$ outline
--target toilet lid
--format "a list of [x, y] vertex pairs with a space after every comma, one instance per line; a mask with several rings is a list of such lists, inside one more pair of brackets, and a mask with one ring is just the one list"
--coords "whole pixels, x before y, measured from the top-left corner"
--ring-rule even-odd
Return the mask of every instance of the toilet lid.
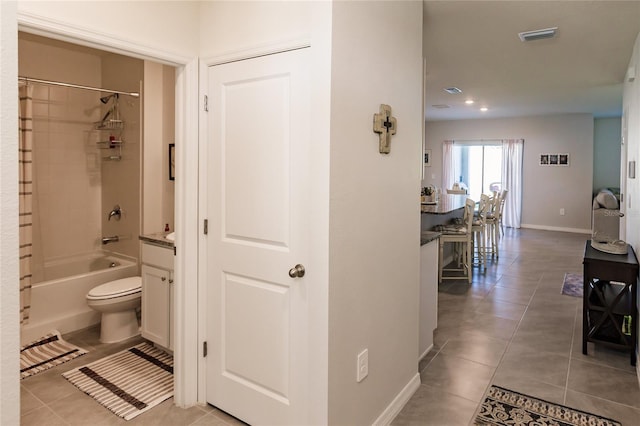
[[141, 291], [141, 276], [135, 276], [116, 280], [97, 286], [90, 291], [87, 295], [87, 299], [104, 299], [129, 295]]

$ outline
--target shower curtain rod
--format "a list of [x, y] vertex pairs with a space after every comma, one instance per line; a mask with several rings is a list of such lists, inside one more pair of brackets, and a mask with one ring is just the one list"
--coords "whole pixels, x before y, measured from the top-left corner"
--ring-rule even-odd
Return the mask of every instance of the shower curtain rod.
[[79, 85], [68, 83], [45, 80], [27, 77], [19, 76], [18, 79], [19, 81], [30, 82], [48, 85], [60, 86], [67, 87], [76, 88], [101, 92], [108, 93], [114, 93], [136, 97], [140, 96], [138, 92], [126, 92], [86, 86]]

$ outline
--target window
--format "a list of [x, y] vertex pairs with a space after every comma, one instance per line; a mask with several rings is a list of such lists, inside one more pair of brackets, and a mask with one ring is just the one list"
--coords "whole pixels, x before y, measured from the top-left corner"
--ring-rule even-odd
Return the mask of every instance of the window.
[[491, 185], [499, 183], [501, 179], [502, 155], [502, 145], [498, 142], [489, 143], [487, 142], [469, 142], [471, 143], [457, 144], [454, 147], [453, 153], [455, 160], [455, 175], [456, 181], [466, 186], [470, 199], [479, 200], [482, 193], [488, 194], [491, 193]]

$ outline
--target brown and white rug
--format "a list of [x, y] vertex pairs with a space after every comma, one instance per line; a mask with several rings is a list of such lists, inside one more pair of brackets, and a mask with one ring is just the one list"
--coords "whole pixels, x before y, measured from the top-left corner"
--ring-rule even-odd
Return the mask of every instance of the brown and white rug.
[[57, 330], [53, 330], [52, 332], [41, 338], [22, 347], [21, 348], [20, 357], [21, 379], [24, 379], [35, 374], [69, 361], [79, 356], [86, 354], [86, 350], [65, 341]]
[[473, 425], [492, 426], [511, 426], [515, 425], [522, 426], [543, 426], [622, 426], [617, 421], [539, 399], [496, 386], [491, 386]]
[[145, 342], [138, 345], [63, 374], [64, 377], [81, 390], [95, 399], [99, 403], [120, 417], [129, 420], [148, 410], [154, 406], [173, 396], [173, 357]]

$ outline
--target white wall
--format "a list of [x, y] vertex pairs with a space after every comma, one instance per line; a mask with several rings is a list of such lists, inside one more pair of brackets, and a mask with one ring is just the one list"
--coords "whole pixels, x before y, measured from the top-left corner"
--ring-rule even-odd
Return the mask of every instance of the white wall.
[[0, 207], [0, 291], [0, 425], [19, 425], [20, 407], [19, 349], [19, 322], [18, 318], [19, 306], [18, 225], [18, 117], [17, 110], [18, 88], [16, 82], [18, 77], [16, 3], [1, 1], [0, 6], [0, 141]]
[[[591, 214], [593, 159], [593, 117], [589, 114], [567, 114], [563, 115], [526, 117], [518, 118], [449, 121], [430, 121], [426, 123], [425, 138], [425, 147], [432, 150], [432, 167], [425, 168], [425, 179], [423, 185], [433, 184], [439, 187], [441, 183], [442, 157], [442, 141], [447, 140], [466, 140], [524, 138], [522, 216], [522, 226], [536, 228], [589, 233], [591, 228]], [[539, 166], [538, 160], [541, 153], [568, 153], [570, 157], [570, 167]], [[565, 217], [559, 214], [560, 208], [565, 208]]]
[[[329, 320], [329, 424], [372, 424], [389, 404], [417, 374], [420, 249], [419, 239], [420, 219], [419, 205], [422, 116], [422, 2], [337, 2], [333, 5], [331, 108], [331, 162]], [[391, 141], [391, 154], [383, 155], [378, 152], [378, 136], [372, 129], [373, 114], [378, 112], [381, 102], [390, 105], [399, 129]], [[356, 356], [365, 348], [369, 350], [369, 375], [361, 383], [356, 382]]]
[[142, 188], [143, 204], [142, 234], [163, 232], [167, 223], [170, 230], [174, 230], [174, 181], [169, 180], [168, 152], [169, 144], [175, 142], [175, 113], [175, 68], [149, 61], [144, 61], [144, 99], [143, 164], [143, 184]]
[[213, 2], [203, 2], [200, 7], [200, 57], [205, 58], [229, 55], [235, 56], [245, 51], [252, 51], [256, 49], [269, 48], [282, 42], [289, 42], [293, 40], [310, 40], [312, 29], [313, 10], [318, 6], [306, 1], [299, 2], [283, 1], [217, 1]]
[[41, 17], [46, 17], [49, 22], [56, 21], [70, 27], [76, 27], [83, 30], [77, 40], [67, 40], [89, 45], [92, 41], [91, 33], [101, 40], [105, 37], [111, 38], [112, 47], [129, 50], [133, 53], [144, 55], [156, 50], [173, 54], [178, 58], [191, 58], [198, 55], [198, 25], [199, 1], [99, 1], [84, 2], [70, 1], [18, 1], [18, 9], [24, 26], [33, 18], [37, 21]]
[[594, 152], [593, 189], [596, 191], [601, 188], [612, 187], [620, 187], [620, 166], [621, 144], [621, 119], [619, 118], [596, 118], [594, 121]]
[[630, 61], [629, 68], [635, 67], [635, 76], [631, 82], [629, 76], [625, 79], [623, 101], [623, 110], [627, 118], [627, 161], [636, 161], [636, 178], [632, 179], [628, 178], [627, 167], [624, 167], [623, 174], [627, 176], [626, 181], [625, 217], [626, 225], [626, 236], [625, 240], [633, 246], [637, 254], [640, 249], [640, 214], [640, 100], [640, 33], [635, 44], [633, 54]]
[[[636, 161], [636, 179], [630, 179], [628, 173], [628, 162], [621, 163], [621, 181], [626, 188], [624, 191], [625, 195], [624, 205], [622, 206], [625, 216], [621, 222], [621, 237], [634, 248], [637, 256], [640, 249], [640, 235], [638, 231], [640, 224], [640, 210], [639, 206], [640, 194], [640, 186], [638, 182], [640, 178], [639, 170], [640, 148], [640, 34], [638, 34], [624, 83], [623, 102], [623, 124], [623, 138], [625, 145], [622, 149], [626, 149], [626, 161]], [[636, 367], [637, 375], [640, 381], [640, 363]], [[640, 309], [640, 297], [637, 303]], [[638, 335], [640, 339], [640, 330], [637, 330]], [[623, 162], [625, 159], [625, 155], [623, 151]], [[636, 291], [640, 294], [640, 288]]]

